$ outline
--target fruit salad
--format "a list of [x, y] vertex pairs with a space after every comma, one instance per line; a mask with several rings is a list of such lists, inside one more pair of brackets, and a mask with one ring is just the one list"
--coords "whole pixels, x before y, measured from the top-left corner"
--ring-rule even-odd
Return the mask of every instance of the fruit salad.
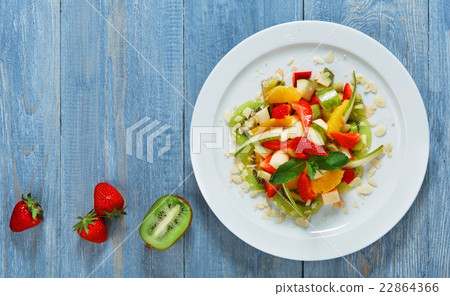
[[256, 99], [245, 102], [226, 118], [233, 138], [236, 142], [235, 160], [239, 169], [239, 183], [253, 192], [263, 192], [286, 215], [296, 219], [302, 219], [307, 227], [310, 218], [318, 212], [322, 206], [334, 206], [338, 208], [343, 204], [342, 194], [352, 189], [355, 178], [361, 177], [363, 170], [362, 166], [375, 158], [383, 149], [383, 145], [370, 151], [372, 137], [371, 128], [367, 119], [362, 95], [357, 92], [357, 84], [355, 72], [347, 83], [335, 82], [333, 72], [327, 67], [313, 75], [312, 71], [298, 72], [292, 74], [292, 86], [286, 85], [282, 71], [278, 70], [275, 74], [261, 82], [261, 95]]

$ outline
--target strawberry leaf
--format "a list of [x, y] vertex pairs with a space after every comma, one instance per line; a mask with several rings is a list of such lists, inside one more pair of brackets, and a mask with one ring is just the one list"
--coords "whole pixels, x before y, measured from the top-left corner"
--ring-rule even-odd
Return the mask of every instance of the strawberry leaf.
[[305, 168], [306, 164], [305, 160], [295, 158], [290, 160], [278, 167], [278, 168], [272, 176], [269, 182], [270, 184], [275, 185], [285, 183], [299, 176]]

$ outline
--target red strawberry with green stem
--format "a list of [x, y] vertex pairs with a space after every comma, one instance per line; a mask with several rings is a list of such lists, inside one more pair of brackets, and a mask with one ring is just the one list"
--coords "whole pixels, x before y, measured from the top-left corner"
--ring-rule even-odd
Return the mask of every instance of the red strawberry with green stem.
[[33, 227], [37, 225], [42, 221], [43, 217], [43, 209], [36, 200], [36, 199], [31, 196], [30, 192], [26, 197], [22, 194], [22, 200], [17, 203], [14, 208], [10, 220], [10, 229], [15, 232], [20, 232]]
[[98, 216], [94, 210], [92, 210], [84, 217], [76, 217], [81, 221], [74, 225], [73, 230], [78, 232], [79, 236], [86, 240], [96, 243], [102, 243], [106, 241], [108, 236], [107, 231], [107, 227], [105, 222], [103, 218]]
[[122, 215], [126, 215], [124, 204], [124, 200], [121, 194], [114, 187], [107, 183], [100, 183], [95, 187], [94, 194], [94, 207], [95, 211], [99, 216], [104, 217], [110, 218], [112, 217], [116, 218]]

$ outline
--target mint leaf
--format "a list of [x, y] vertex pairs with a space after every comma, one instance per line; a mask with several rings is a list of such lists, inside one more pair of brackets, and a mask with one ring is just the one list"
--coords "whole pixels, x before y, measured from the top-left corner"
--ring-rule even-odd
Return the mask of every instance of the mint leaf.
[[295, 158], [294, 158], [279, 166], [278, 168], [272, 176], [269, 182], [270, 184], [275, 185], [285, 183], [297, 177], [302, 173], [305, 168], [306, 164], [304, 160]]
[[336, 151], [330, 151], [328, 156], [312, 155], [308, 160], [308, 162], [313, 162], [317, 165], [318, 169], [327, 170], [331, 171], [332, 170], [336, 170], [341, 168], [346, 165], [349, 161], [349, 159], [344, 153]]
[[320, 168], [319, 167], [316, 162], [312, 161], [308, 161], [307, 164], [308, 173], [310, 177], [311, 180], [313, 180], [316, 173], [316, 170]]

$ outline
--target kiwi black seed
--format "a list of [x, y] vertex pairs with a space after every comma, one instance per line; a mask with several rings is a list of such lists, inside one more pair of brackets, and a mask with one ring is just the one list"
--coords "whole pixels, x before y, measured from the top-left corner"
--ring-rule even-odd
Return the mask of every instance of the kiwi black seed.
[[188, 202], [179, 196], [172, 195], [168, 195], [160, 198], [154, 203], [145, 216], [141, 224], [139, 232], [141, 238], [147, 245], [149, 247], [159, 250], [163, 250], [167, 249], [175, 243], [186, 231], [189, 227], [193, 216], [192, 209]]

